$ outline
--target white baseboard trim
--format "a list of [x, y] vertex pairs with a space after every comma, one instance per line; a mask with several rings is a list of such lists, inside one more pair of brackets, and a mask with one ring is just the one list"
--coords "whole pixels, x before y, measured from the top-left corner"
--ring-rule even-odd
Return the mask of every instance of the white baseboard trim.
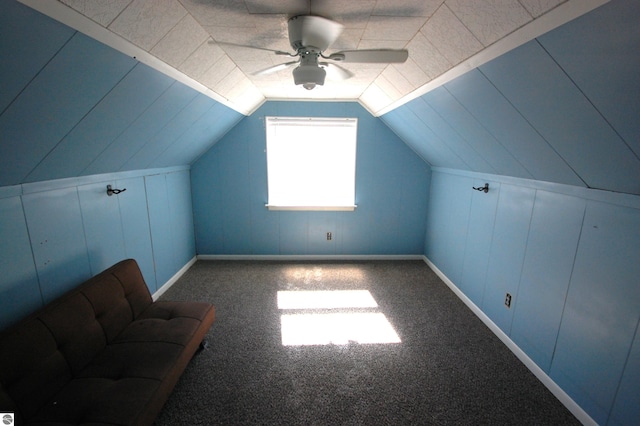
[[422, 255], [197, 255], [197, 260], [245, 260], [268, 261], [288, 261], [303, 260], [307, 261], [316, 260], [335, 260], [339, 261], [350, 260], [421, 260], [425, 257]]
[[424, 261], [438, 276], [472, 311], [518, 358], [556, 397], [584, 426], [597, 426], [598, 424], [559, 386], [518, 346], [476, 305], [441, 271], [425, 256], [422, 256]]
[[197, 257], [195, 256], [186, 264], [163, 285], [152, 295], [152, 300], [155, 301], [167, 291], [196, 261]]

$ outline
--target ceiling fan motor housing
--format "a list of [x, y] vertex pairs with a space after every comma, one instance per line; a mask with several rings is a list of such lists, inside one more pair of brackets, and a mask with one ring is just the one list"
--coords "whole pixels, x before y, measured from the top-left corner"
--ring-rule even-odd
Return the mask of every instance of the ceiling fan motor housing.
[[288, 28], [290, 44], [295, 51], [297, 51], [304, 47], [302, 42], [303, 38], [303, 30], [304, 20], [305, 16], [295, 16], [290, 18], [288, 22]]
[[319, 16], [311, 15], [300, 15], [289, 18], [288, 25], [289, 40], [293, 49], [298, 52], [302, 49], [314, 49], [321, 52], [328, 48], [339, 36], [343, 28], [341, 24]]

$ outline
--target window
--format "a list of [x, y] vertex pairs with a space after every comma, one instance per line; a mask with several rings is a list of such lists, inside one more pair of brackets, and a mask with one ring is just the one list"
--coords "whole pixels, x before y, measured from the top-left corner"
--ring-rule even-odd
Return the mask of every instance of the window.
[[355, 206], [355, 176], [357, 119], [353, 118], [266, 117], [266, 130], [268, 185], [268, 208], [272, 210], [353, 210]]

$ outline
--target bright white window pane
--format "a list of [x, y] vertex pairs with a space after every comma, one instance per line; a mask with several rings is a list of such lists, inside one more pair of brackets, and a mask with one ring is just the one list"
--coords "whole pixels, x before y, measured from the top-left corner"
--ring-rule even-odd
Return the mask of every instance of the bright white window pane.
[[268, 185], [268, 206], [293, 207], [340, 207], [355, 206], [355, 171], [357, 128], [357, 119], [266, 117]]
[[278, 309], [328, 309], [351, 308], [374, 308], [379, 307], [371, 294], [368, 290], [337, 290], [333, 291], [278, 291], [277, 296]]
[[282, 344], [286, 346], [299, 345], [347, 344], [353, 342], [364, 344], [401, 343], [400, 339], [384, 314], [380, 313], [331, 313], [327, 314], [301, 314], [281, 315], [281, 322]]

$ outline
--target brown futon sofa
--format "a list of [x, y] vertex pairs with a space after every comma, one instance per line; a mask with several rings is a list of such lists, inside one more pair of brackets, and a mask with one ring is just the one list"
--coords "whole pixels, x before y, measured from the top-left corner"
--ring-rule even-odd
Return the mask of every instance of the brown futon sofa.
[[214, 320], [214, 307], [208, 303], [159, 301], [153, 302], [135, 259], [127, 259], [120, 262], [84, 283], [0, 335], [0, 412], [14, 412], [16, 425], [150, 425], [162, 408], [178, 379], [196, 351]]

